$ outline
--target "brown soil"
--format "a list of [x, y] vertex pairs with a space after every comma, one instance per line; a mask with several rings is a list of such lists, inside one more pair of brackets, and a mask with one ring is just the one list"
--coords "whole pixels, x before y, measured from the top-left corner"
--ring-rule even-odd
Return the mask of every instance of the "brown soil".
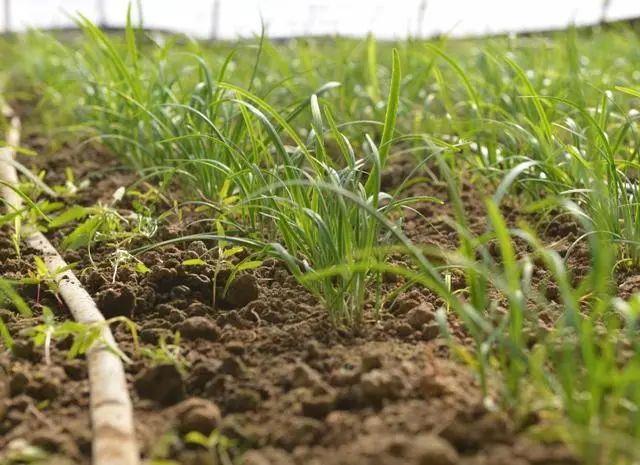
[[[137, 431], [144, 457], [172, 458], [183, 464], [216, 464], [225, 453], [245, 465], [332, 464], [436, 464], [574, 464], [579, 462], [563, 445], [535, 442], [526, 431], [537, 418], [517, 418], [485, 408], [475, 373], [452, 357], [433, 317], [439, 303], [431, 293], [416, 289], [404, 292], [377, 320], [371, 318], [353, 332], [333, 327], [320, 303], [297, 284], [282, 265], [272, 261], [234, 281], [227, 295], [213, 303], [213, 288], [224, 286], [225, 272], [213, 283], [215, 259], [210, 258], [207, 265], [182, 265], [183, 260], [214, 255], [211, 244], [194, 242], [145, 252], [137, 257], [151, 270], [144, 275], [123, 267], [113, 276], [109, 246], [96, 246], [90, 256], [84, 250], [65, 253], [68, 261], [77, 263], [80, 277], [107, 318], [123, 314], [138, 324], [142, 351], [154, 351], [162, 337], [170, 344], [176, 331], [181, 332], [180, 353], [172, 362], [135, 353], [131, 333], [123, 326], [114, 327], [116, 338], [134, 361], [126, 367], [135, 406]], [[42, 347], [35, 348], [24, 331], [39, 322], [18, 318], [10, 308], [0, 311], [19, 347], [14, 356], [0, 354], [0, 415], [0, 449], [5, 455], [22, 440], [37, 445], [51, 454], [45, 463], [89, 463], [90, 445], [86, 368], [83, 359], [67, 360], [68, 340], [53, 343], [50, 366], [44, 363]], [[88, 206], [100, 200], [107, 201], [118, 187], [129, 184], [135, 179], [119, 169], [113, 157], [96, 147], [86, 146], [80, 152], [67, 147], [51, 155], [37, 139], [28, 142], [47, 155], [26, 163], [47, 170], [47, 183], [62, 184], [64, 168], [72, 167], [77, 181], [89, 176], [93, 184], [72, 200]], [[414, 241], [451, 248], [456, 245], [455, 233], [441, 218], [451, 214], [445, 187], [425, 184], [414, 186], [412, 194], [428, 194], [442, 199], [446, 203], [417, 205], [418, 214], [409, 214], [405, 228]], [[26, 248], [18, 258], [8, 238], [9, 229], [0, 229], [1, 276], [24, 276], [33, 265], [33, 253]], [[214, 428], [232, 443], [213, 452], [180, 440], [181, 435], [193, 430], [208, 435]], [[39, 305], [50, 306], [62, 321], [69, 315], [50, 293], [31, 287], [20, 289], [39, 316]], [[577, 232], [569, 222], [547, 229], [549, 242], [565, 252]], [[473, 230], [484, 228], [484, 210], [476, 192], [464, 192]], [[202, 229], [202, 225], [187, 227], [171, 215], [161, 226], [156, 240]], [[587, 256], [578, 249], [570, 258], [578, 276], [585, 270]], [[386, 179], [392, 179], [406, 167], [398, 162]], [[464, 342], [464, 333], [452, 316], [451, 325]], [[631, 290], [637, 280], [635, 275], [625, 278]], [[402, 284], [390, 278], [387, 284], [390, 290]], [[52, 235], [55, 242], [61, 240], [61, 232]]]

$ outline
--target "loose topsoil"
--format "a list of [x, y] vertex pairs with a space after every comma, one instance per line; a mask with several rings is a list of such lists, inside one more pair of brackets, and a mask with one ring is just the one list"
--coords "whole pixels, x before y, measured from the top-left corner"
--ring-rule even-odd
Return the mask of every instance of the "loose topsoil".
[[[214, 283], [215, 252], [213, 243], [193, 242], [153, 249], [137, 256], [151, 271], [142, 274], [124, 266], [114, 275], [110, 246], [97, 244], [89, 253], [85, 250], [65, 252], [67, 261], [77, 263], [77, 273], [107, 318], [123, 315], [137, 323], [141, 348], [136, 355], [131, 334], [123, 325], [113, 326], [117, 341], [133, 361], [126, 368], [134, 403], [137, 432], [144, 458], [169, 458], [185, 464], [224, 464], [227, 457], [245, 465], [332, 464], [418, 464], [422, 465], [477, 464], [579, 464], [567, 446], [535, 441], [529, 432], [540, 421], [535, 415], [523, 418], [494, 411], [483, 400], [474, 372], [451, 355], [434, 319], [440, 301], [428, 291], [410, 288], [388, 303], [379, 319], [370, 318], [356, 330], [346, 331], [332, 325], [320, 303], [294, 281], [283, 265], [270, 260], [254, 272], [243, 274], [234, 281], [225, 297], [213, 302], [213, 289], [222, 287], [229, 273], [222, 272]], [[2, 309], [0, 314], [16, 339], [15, 355], [0, 353], [0, 448], [6, 462], [29, 442], [48, 453], [43, 463], [89, 463], [91, 435], [88, 414], [89, 392], [84, 358], [66, 359], [70, 339], [53, 341], [48, 365], [42, 347], [35, 347], [27, 332], [43, 319], [20, 319], [12, 309]], [[64, 147], [52, 153], [44, 141], [32, 138], [25, 143], [43, 156], [21, 160], [30, 167], [47, 170], [45, 181], [52, 185], [64, 183], [64, 168], [72, 167], [76, 180], [88, 179], [92, 182], [70, 202], [88, 205], [109, 200], [117, 187], [129, 185], [137, 178], [120, 168], [114, 157], [98, 146]], [[428, 194], [442, 199], [444, 204], [424, 203], [406, 217], [405, 230], [414, 241], [450, 248], [456, 245], [455, 233], [442, 218], [451, 213], [445, 187], [425, 183], [414, 186], [414, 194]], [[4, 277], [25, 277], [33, 267], [33, 252], [24, 246], [18, 258], [10, 239], [10, 228], [0, 229], [0, 271]], [[48, 290], [22, 285], [20, 291], [39, 316], [42, 304], [51, 308], [61, 322], [70, 317], [65, 308]], [[153, 240], [166, 239], [204, 230], [207, 226], [169, 215]], [[575, 223], [556, 222], [545, 229], [547, 241], [565, 253], [577, 235]], [[479, 194], [470, 187], [463, 194], [473, 229], [482, 230], [485, 217]], [[216, 429], [217, 446], [209, 449], [183, 440], [185, 433], [197, 431], [206, 436]], [[175, 331], [181, 332], [180, 351], [173, 361], [158, 354], [159, 340], [172, 344]], [[401, 181], [409, 161], [395, 161], [384, 177], [388, 186]], [[577, 276], [588, 269], [587, 255], [578, 248], [569, 260]], [[639, 276], [622, 276], [622, 293], [635, 289]], [[449, 322], [460, 344], [469, 342], [453, 315]], [[384, 277], [389, 292], [402, 284], [396, 277]], [[206, 265], [183, 265], [184, 260], [207, 256]], [[54, 244], [58, 244], [70, 228], [51, 234]], [[170, 208], [158, 200], [158, 208]]]

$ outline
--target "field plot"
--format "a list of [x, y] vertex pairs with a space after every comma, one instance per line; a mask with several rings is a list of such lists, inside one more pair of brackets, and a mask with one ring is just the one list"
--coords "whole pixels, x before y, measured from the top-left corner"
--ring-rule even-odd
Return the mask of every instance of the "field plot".
[[[199, 43], [181, 37], [149, 35], [129, 25], [123, 34], [106, 35], [89, 21], [81, 18], [82, 32], [57, 37], [33, 31], [0, 41], [2, 97], [22, 123], [20, 142], [4, 137], [5, 171], [16, 168], [21, 181], [0, 176], [5, 198], [0, 224], [0, 463], [92, 463], [100, 463], [87, 360], [100, 343], [123, 362], [133, 407], [135, 436], [144, 464], [536, 464], [635, 464], [640, 460], [640, 342], [640, 217], [639, 188], [640, 52], [638, 31], [630, 25], [546, 34], [479, 39], [387, 42], [323, 38], [270, 42], [266, 37], [234, 43]], [[71, 269], [102, 311], [106, 322], [76, 323], [60, 289]], [[41, 253], [23, 240], [35, 229], [44, 233], [70, 266], [51, 271]], [[10, 136], [12, 119], [7, 111], [0, 128]], [[109, 325], [116, 343], [104, 339], [103, 325]], [[21, 197], [19, 209], [8, 197]]]

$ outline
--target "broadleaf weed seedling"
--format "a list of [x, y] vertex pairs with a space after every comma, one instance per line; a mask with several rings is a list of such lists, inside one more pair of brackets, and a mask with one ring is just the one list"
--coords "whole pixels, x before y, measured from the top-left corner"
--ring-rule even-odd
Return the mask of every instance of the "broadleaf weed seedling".
[[47, 267], [43, 259], [38, 256], [34, 256], [35, 270], [29, 270], [26, 277], [20, 279], [19, 282], [23, 284], [37, 285], [36, 303], [40, 305], [41, 295], [41, 289], [43, 285], [47, 288], [50, 293], [55, 297], [61, 307], [65, 306], [59, 295], [59, 287], [57, 281], [57, 276], [75, 267], [75, 264], [70, 264], [59, 268], [52, 272]]
[[129, 331], [133, 339], [134, 352], [138, 354], [139, 348], [137, 330], [135, 323], [123, 316], [114, 317], [103, 322], [83, 323], [69, 320], [61, 322], [56, 321], [55, 315], [48, 308], [43, 307], [43, 323], [26, 331], [37, 347], [44, 347], [46, 364], [51, 364], [51, 344], [54, 339], [63, 340], [67, 338], [72, 338], [72, 343], [67, 352], [67, 358], [70, 360], [83, 355], [97, 343], [104, 344], [106, 348], [114, 353], [127, 363], [131, 363], [131, 359], [117, 347], [102, 337], [104, 327], [117, 323], [124, 324]]
[[175, 332], [171, 342], [167, 342], [167, 335], [161, 335], [158, 340], [158, 344], [155, 348], [143, 347], [140, 350], [140, 355], [149, 358], [155, 364], [173, 364], [181, 373], [186, 374], [189, 367], [189, 361], [183, 356], [181, 346], [180, 348], [181, 339], [180, 332]]

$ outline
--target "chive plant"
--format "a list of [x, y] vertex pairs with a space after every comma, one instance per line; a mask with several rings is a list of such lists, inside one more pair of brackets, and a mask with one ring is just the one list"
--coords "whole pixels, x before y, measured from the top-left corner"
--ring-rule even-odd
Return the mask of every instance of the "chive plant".
[[[640, 457], [640, 451], [634, 445], [640, 434], [640, 418], [636, 412], [640, 397], [640, 347], [635, 336], [640, 318], [640, 298], [636, 295], [626, 302], [616, 297], [613, 279], [615, 241], [603, 231], [602, 225], [593, 224], [577, 204], [566, 201], [563, 207], [580, 221], [587, 234], [591, 252], [591, 268], [588, 274], [577, 281], [561, 256], [544, 245], [531, 228], [525, 224], [509, 229], [494, 197], [485, 200], [489, 228], [482, 235], [474, 235], [466, 226], [467, 220], [459, 213], [456, 224], [461, 247], [455, 252], [416, 247], [396, 226], [351, 193], [342, 192], [344, 197], [366, 211], [386, 227], [397, 240], [405, 254], [413, 260], [414, 267], [400, 267], [381, 262], [363, 261], [348, 265], [338, 265], [306, 275], [303, 279], [311, 281], [358, 270], [375, 270], [398, 274], [435, 292], [444, 301], [437, 317], [454, 353], [478, 372], [488, 408], [496, 408], [496, 403], [513, 414], [516, 421], [525, 421], [533, 413], [542, 419], [535, 429], [545, 437], [558, 437], [568, 442], [587, 464], [614, 463], [635, 463]], [[448, 312], [454, 312], [464, 324], [475, 344], [460, 344], [448, 327]], [[464, 270], [466, 277], [465, 297], [451, 290], [443, 275], [454, 269]], [[549, 280], [545, 282], [534, 281], [536, 270], [548, 272]], [[528, 245], [529, 253], [516, 252], [515, 238]], [[455, 181], [449, 181], [450, 194], [458, 198], [459, 187]], [[556, 286], [557, 297], [548, 297], [547, 286]], [[424, 252], [445, 264], [436, 268]], [[497, 243], [497, 253], [489, 253], [489, 241]], [[495, 385], [502, 382], [499, 398], [495, 398]], [[595, 190], [591, 195], [609, 195]]]
[[[400, 201], [382, 193], [381, 177], [393, 143], [401, 80], [399, 54], [394, 51], [389, 93], [379, 143], [368, 135], [363, 136], [362, 156], [337, 125], [328, 105], [320, 105], [320, 96], [338, 85], [333, 83], [324, 85], [306, 101], [284, 115], [251, 90], [225, 81], [225, 72], [230, 63], [230, 55], [214, 78], [204, 60], [194, 56], [199, 80], [183, 79], [167, 69], [180, 69], [142, 63], [132, 27], [128, 25], [124, 56], [106, 35], [85, 18], [81, 22], [92, 46], [83, 63], [90, 85], [87, 99], [95, 115], [95, 124], [103, 139], [138, 168], [171, 166], [185, 173], [225, 220], [249, 221], [250, 226], [263, 228], [264, 240], [272, 238], [283, 245], [276, 249], [296, 277], [339, 263], [349, 263], [373, 251], [381, 237], [380, 224], [372, 217], [327, 188], [354, 192], [375, 209], [386, 214], [415, 199]], [[370, 285], [379, 290], [380, 281], [376, 274], [366, 270], [314, 282], [308, 288], [322, 300], [336, 323], [351, 325], [361, 321]], [[311, 126], [305, 141], [291, 124], [291, 120], [308, 108], [311, 114]], [[328, 140], [333, 141], [335, 149], [329, 149]]]
[[[640, 241], [638, 189], [636, 178], [638, 146], [635, 113], [623, 110], [616, 98], [622, 91], [634, 96], [634, 88], [618, 87], [616, 91], [595, 89], [585, 79], [586, 70], [577, 56], [574, 33], [570, 32], [566, 37], [571, 81], [554, 76], [560, 84], [550, 84], [551, 78], [544, 78], [539, 84], [546, 93], [537, 92], [534, 71], [524, 69], [510, 56], [499, 58], [486, 52], [480, 58], [483, 74], [472, 76], [440, 49], [431, 47], [432, 51], [450, 66], [463, 86], [458, 93], [467, 106], [448, 107], [448, 111], [467, 123], [456, 123], [452, 127], [470, 141], [468, 155], [462, 160], [449, 160], [456, 165], [469, 162], [488, 177], [509, 181], [497, 189], [504, 195], [504, 187], [516, 179], [518, 187], [529, 195], [532, 202], [531, 210], [550, 210], [561, 200], [573, 200], [580, 206], [593, 224], [599, 224], [614, 240], [619, 258], [625, 264], [635, 266], [639, 264]], [[434, 68], [444, 103], [452, 101], [440, 70]], [[475, 88], [483, 88], [482, 79], [497, 93], [481, 96]], [[593, 196], [594, 189], [607, 194]], [[482, 82], [473, 83], [473, 77]]]
[[[244, 93], [245, 97], [259, 107], [250, 106], [251, 112], [268, 127], [272, 142], [281, 154], [283, 162], [268, 174], [270, 185], [257, 195], [247, 200], [265, 217], [273, 221], [284, 248], [277, 248], [293, 274], [299, 279], [315, 270], [338, 264], [351, 264], [374, 252], [381, 238], [380, 222], [353, 203], [347, 201], [339, 194], [348, 191], [384, 215], [399, 208], [406, 202], [391, 198], [382, 191], [381, 175], [390, 151], [394, 133], [400, 85], [400, 62], [398, 54], [394, 51], [393, 68], [383, 130], [379, 146], [365, 134], [364, 156], [357, 156], [355, 147], [339, 129], [328, 106], [322, 108], [315, 93], [310, 100], [310, 109], [313, 116], [307, 144], [300, 140], [291, 128], [273, 112], [268, 113], [283, 126], [287, 135], [297, 144], [293, 154], [288, 153], [282, 140], [261, 111], [270, 109], [266, 103]], [[364, 269], [324, 279], [305, 281], [312, 292], [325, 302], [332, 318], [336, 323], [352, 325], [362, 320], [368, 289], [371, 285], [379, 291], [380, 287], [379, 275]], [[329, 138], [336, 143], [338, 153], [332, 153], [326, 143]], [[253, 122], [247, 119], [247, 126]]]

